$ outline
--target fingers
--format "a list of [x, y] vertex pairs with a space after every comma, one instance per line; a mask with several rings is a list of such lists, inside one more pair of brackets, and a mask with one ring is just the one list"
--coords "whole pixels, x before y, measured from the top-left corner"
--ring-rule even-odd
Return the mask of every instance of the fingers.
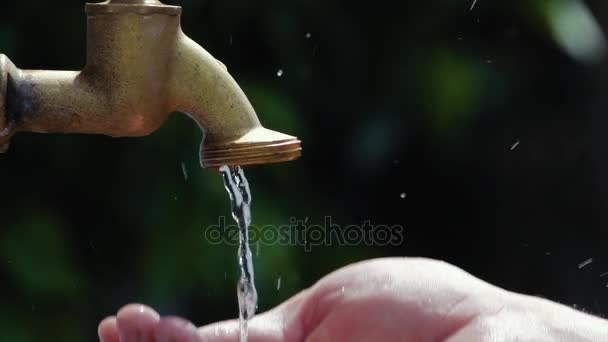
[[[165, 317], [161, 319], [153, 309], [141, 304], [131, 304], [122, 308], [115, 317], [109, 317], [102, 321], [98, 328], [98, 334], [101, 342], [225, 342], [239, 342], [240, 328], [238, 320], [222, 322], [198, 329], [191, 323], [178, 317]], [[257, 316], [249, 322], [249, 342], [263, 341], [272, 342], [295, 341], [286, 337], [283, 321], [290, 316], [284, 314], [284, 310], [277, 310]]]
[[132, 304], [124, 307], [118, 312], [117, 316], [108, 317], [99, 324], [98, 331], [98, 335], [101, 342], [155, 342], [154, 335], [154, 330], [159, 320], [159, 315], [152, 309], [146, 306], [138, 304]]
[[119, 342], [119, 337], [117, 324], [116, 317], [112, 316], [105, 319], [99, 324], [98, 329], [98, 334], [100, 342]]
[[144, 305], [138, 304], [130, 304], [121, 309], [118, 313], [116, 319], [118, 330], [118, 334], [120, 342], [155, 342], [154, 330], [160, 319], [158, 313], [152, 309]]

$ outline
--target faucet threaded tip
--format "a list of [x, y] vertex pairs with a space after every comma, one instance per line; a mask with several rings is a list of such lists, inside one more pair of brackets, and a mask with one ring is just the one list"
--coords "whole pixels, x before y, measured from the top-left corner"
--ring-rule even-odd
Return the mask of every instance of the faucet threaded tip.
[[231, 166], [259, 164], [273, 163], [290, 161], [301, 157], [301, 142], [298, 138], [263, 128], [263, 126], [253, 130], [244, 136], [235, 141], [219, 144], [216, 143], [208, 144], [203, 143], [201, 150], [201, 163], [203, 167], [208, 168], [218, 167], [226, 165]]

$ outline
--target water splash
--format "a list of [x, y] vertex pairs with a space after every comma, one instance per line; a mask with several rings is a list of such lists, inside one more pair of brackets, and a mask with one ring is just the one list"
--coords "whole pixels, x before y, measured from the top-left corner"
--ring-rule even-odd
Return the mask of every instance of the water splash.
[[477, 0], [473, 0], [472, 4], [471, 5], [469, 10], [472, 11], [475, 7], [477, 3]]
[[520, 141], [519, 140], [517, 141], [510, 147], [510, 151], [514, 151], [520, 144]]
[[219, 168], [224, 180], [225, 187], [230, 197], [232, 209], [232, 215], [239, 227], [240, 234], [238, 256], [241, 275], [237, 287], [237, 292], [239, 307], [240, 331], [240, 342], [246, 342], [248, 335], [248, 322], [255, 314], [257, 306], [257, 293], [254, 282], [254, 274], [252, 258], [249, 242], [249, 227], [251, 223], [251, 193], [249, 185], [244, 173], [241, 167], [234, 167], [224, 166]]
[[578, 269], [581, 269], [591, 264], [592, 262], [593, 264], [594, 259], [592, 258], [590, 258], [582, 262], [578, 265]]

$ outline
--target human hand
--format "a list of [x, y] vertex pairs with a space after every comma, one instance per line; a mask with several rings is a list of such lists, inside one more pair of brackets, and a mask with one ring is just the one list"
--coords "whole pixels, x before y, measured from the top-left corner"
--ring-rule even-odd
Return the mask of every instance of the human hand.
[[[249, 342], [269, 342], [380, 341], [434, 341], [457, 342], [494, 341], [533, 341], [608, 342], [608, 322], [542, 299], [512, 293], [486, 283], [451, 265], [433, 260], [400, 258], [372, 260], [348, 266], [325, 277], [312, 287], [295, 296], [269, 312], [256, 316], [249, 324]], [[105, 320], [98, 326], [101, 342], [237, 342], [239, 335], [239, 325], [237, 320], [217, 323], [197, 329], [194, 325], [180, 318], [172, 317], [161, 318], [150, 308], [140, 305], [129, 305], [119, 311], [118, 315]]]

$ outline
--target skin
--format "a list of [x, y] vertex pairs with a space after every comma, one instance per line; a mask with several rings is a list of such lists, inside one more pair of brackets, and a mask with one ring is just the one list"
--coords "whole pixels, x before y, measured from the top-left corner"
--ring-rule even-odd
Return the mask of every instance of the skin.
[[[595, 342], [608, 341], [608, 322], [543, 299], [512, 293], [486, 283], [451, 265], [434, 260], [401, 258], [372, 260], [345, 267], [325, 277], [312, 287], [307, 289], [270, 311], [255, 317], [250, 323], [249, 342], [303, 342], [412, 341], [452, 342], [501, 341], [542, 342], [546, 341]], [[192, 323], [177, 317], [161, 317], [152, 308], [139, 304], [130, 304], [121, 309], [116, 316], [109, 317], [100, 323], [98, 332], [101, 342], [237, 342], [239, 334], [238, 322], [233, 320], [196, 328]]]

